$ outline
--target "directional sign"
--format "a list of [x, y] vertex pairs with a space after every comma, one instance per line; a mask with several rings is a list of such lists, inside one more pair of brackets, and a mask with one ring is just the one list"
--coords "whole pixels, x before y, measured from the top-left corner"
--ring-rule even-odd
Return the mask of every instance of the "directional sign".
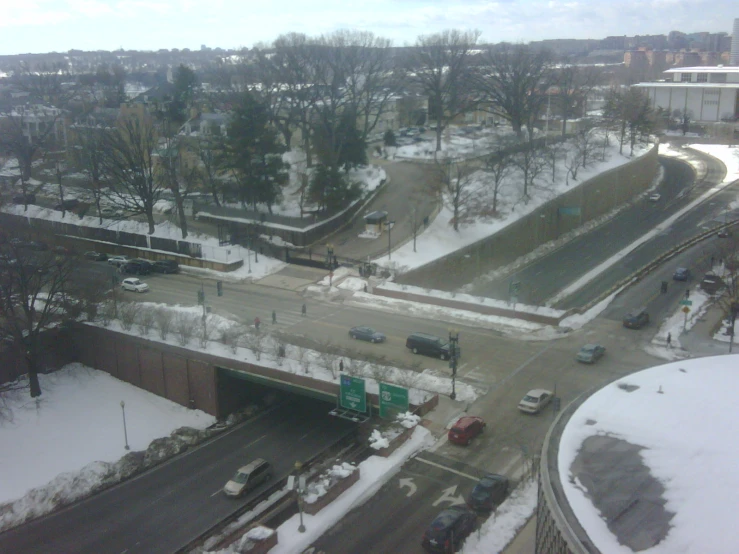
[[564, 206], [559, 208], [559, 215], [580, 216], [581, 214], [581, 210], [579, 206]]
[[692, 306], [692, 303], [694, 303], [690, 300], [681, 300], [680, 303], [680, 305], [687, 306]]
[[409, 490], [406, 496], [409, 497], [413, 495], [417, 490], [417, 485], [414, 483], [412, 478], [400, 478], [399, 481], [399, 488], [408, 487]]
[[384, 383], [379, 383], [379, 407], [380, 417], [385, 418], [394, 418], [399, 413], [408, 411], [409, 406], [408, 389]]
[[363, 379], [354, 377], [349, 375], [341, 375], [340, 386], [340, 403], [343, 408], [354, 410], [362, 413], [366, 413], [366, 399], [365, 382]]
[[433, 504], [433, 506], [437, 506], [443, 502], [449, 502], [451, 506], [458, 505], [462, 505], [466, 503], [463, 495], [455, 495], [457, 487], [457, 485], [455, 485], [443, 490], [442, 496], [437, 499]]

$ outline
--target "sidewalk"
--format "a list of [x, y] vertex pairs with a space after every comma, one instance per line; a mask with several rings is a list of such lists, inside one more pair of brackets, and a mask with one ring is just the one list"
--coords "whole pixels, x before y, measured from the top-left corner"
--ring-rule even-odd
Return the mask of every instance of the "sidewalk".
[[680, 334], [679, 340], [682, 348], [693, 357], [720, 355], [729, 354], [729, 343], [725, 342], [717, 341], [712, 338], [714, 331], [719, 327], [721, 319], [724, 317], [724, 310], [715, 302], [692, 328]]

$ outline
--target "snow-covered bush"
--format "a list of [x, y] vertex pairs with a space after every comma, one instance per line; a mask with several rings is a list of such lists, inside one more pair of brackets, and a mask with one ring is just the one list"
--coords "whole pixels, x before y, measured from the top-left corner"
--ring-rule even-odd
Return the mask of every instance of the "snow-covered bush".
[[356, 465], [346, 462], [342, 462], [344, 463], [335, 465], [323, 473], [315, 480], [308, 484], [304, 493], [303, 500], [308, 504], [312, 504], [325, 495], [336, 483], [349, 476], [358, 469]]

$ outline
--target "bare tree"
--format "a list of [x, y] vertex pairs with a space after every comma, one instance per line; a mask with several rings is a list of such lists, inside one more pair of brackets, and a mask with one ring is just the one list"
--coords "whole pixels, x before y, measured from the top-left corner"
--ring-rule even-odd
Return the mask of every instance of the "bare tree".
[[75, 141], [71, 149], [71, 156], [75, 163], [86, 175], [89, 181], [90, 189], [99, 218], [99, 224], [103, 223], [101, 207], [103, 172], [103, 159], [104, 137], [105, 130], [99, 127], [78, 125], [75, 129]]
[[246, 335], [246, 340], [247, 346], [252, 352], [256, 356], [257, 361], [261, 361], [261, 355], [264, 349], [263, 348], [264, 337], [258, 330], [254, 330], [254, 332]]
[[552, 54], [547, 50], [534, 48], [521, 44], [513, 45], [505, 43], [488, 48], [476, 73], [475, 84], [484, 102], [480, 105], [486, 110], [509, 121], [515, 133], [522, 139], [522, 130], [525, 125], [528, 130], [529, 140], [533, 139], [533, 123], [540, 114], [547, 97], [545, 92], [551, 79], [550, 70], [552, 63]]
[[451, 222], [455, 231], [459, 231], [459, 225], [472, 221], [479, 215], [475, 210], [476, 205], [475, 201], [479, 196], [479, 191], [472, 180], [471, 167], [466, 163], [449, 160], [445, 162], [437, 162], [435, 166], [434, 177], [430, 182], [433, 191], [438, 194], [446, 207], [452, 211], [453, 216]]
[[198, 324], [197, 317], [185, 312], [177, 312], [174, 317], [173, 325], [173, 329], [177, 336], [179, 344], [184, 347], [189, 343], [195, 332]]
[[173, 312], [167, 308], [158, 308], [155, 313], [155, 317], [156, 323], [161, 340], [166, 340], [168, 337], [173, 324], [174, 316]]
[[318, 356], [318, 362], [322, 368], [331, 373], [333, 380], [337, 379], [337, 368], [336, 366], [338, 358], [337, 348], [330, 342], [323, 342], [320, 346], [320, 352]]
[[521, 172], [523, 179], [523, 185], [522, 198], [526, 204], [530, 198], [529, 190], [535, 183], [537, 177], [542, 173], [546, 166], [546, 161], [543, 150], [535, 147], [534, 142], [528, 142], [524, 148], [513, 156], [513, 162]]
[[286, 344], [284, 340], [279, 337], [275, 337], [271, 345], [271, 352], [278, 366], [282, 366], [282, 364], [286, 354]]
[[576, 117], [584, 117], [587, 106], [587, 98], [591, 91], [602, 81], [602, 71], [599, 67], [591, 66], [582, 66], [569, 64], [561, 67], [556, 71], [553, 80], [556, 87], [556, 95], [559, 112], [562, 118], [562, 136], [566, 135], [566, 127], [567, 121]]
[[132, 118], [120, 121], [117, 129], [105, 133], [103, 141], [104, 148], [102, 161], [103, 172], [110, 178], [110, 187], [106, 194], [112, 203], [133, 215], [143, 214], [147, 219], [149, 227], [149, 234], [153, 234], [155, 227], [154, 214], [154, 205], [159, 200], [167, 182], [160, 171], [156, 169], [155, 156], [158, 145], [153, 123]]
[[20, 244], [6, 243], [0, 249], [2, 268], [0, 272], [0, 339], [5, 340], [23, 353], [27, 368], [31, 397], [41, 396], [38, 374], [40, 369], [41, 333], [66, 319], [73, 319], [82, 312], [82, 300], [73, 296], [69, 292], [74, 281], [77, 262], [73, 257], [59, 258], [49, 251], [43, 252], [32, 251]]
[[306, 374], [310, 372], [311, 361], [310, 356], [311, 352], [307, 349], [303, 347], [298, 347], [296, 351], [296, 359]]
[[122, 328], [126, 331], [130, 331], [135, 323], [142, 308], [141, 303], [129, 301], [121, 303], [118, 307], [118, 317]]
[[512, 154], [507, 150], [500, 147], [497, 151], [489, 155], [485, 160], [485, 171], [490, 178], [489, 183], [492, 194], [492, 213], [497, 215], [498, 209], [498, 197], [502, 188], [511, 174], [514, 167]]
[[589, 121], [583, 124], [576, 134], [575, 141], [576, 148], [581, 157], [581, 167], [586, 168], [590, 159], [595, 153], [598, 146], [597, 142], [598, 132], [594, 122]]
[[475, 104], [472, 90], [469, 66], [470, 50], [475, 47], [481, 33], [477, 31], [446, 30], [440, 33], [418, 37], [411, 65], [407, 70], [407, 78], [409, 82], [417, 85], [429, 98], [429, 116], [436, 121], [436, 152], [441, 151], [441, 139], [444, 129], [458, 116], [474, 108]]
[[198, 137], [193, 147], [198, 157], [200, 164], [198, 171], [201, 182], [205, 185], [210, 192], [217, 207], [221, 205], [218, 196], [219, 192], [222, 192], [222, 182], [220, 178], [220, 168], [219, 159], [223, 150], [223, 145], [220, 137]]
[[156, 316], [156, 312], [153, 308], [149, 307], [143, 307], [140, 311], [138, 315], [137, 321], [140, 333], [141, 334], [146, 336], [154, 325]]
[[230, 326], [222, 329], [220, 333], [220, 340], [225, 346], [229, 347], [232, 353], [236, 354], [238, 345], [239, 337], [243, 334], [243, 330], [236, 326]]
[[200, 322], [198, 336], [200, 343], [201, 348], [205, 349], [212, 337], [215, 330], [215, 319], [212, 314], [208, 314], [200, 318]]

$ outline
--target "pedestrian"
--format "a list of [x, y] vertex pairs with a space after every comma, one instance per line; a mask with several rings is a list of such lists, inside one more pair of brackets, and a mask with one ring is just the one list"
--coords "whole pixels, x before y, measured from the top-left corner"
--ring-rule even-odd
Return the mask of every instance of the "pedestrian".
[[339, 366], [339, 371], [343, 373], [344, 367], [343, 359], [340, 359]]
[[688, 287], [685, 292], [685, 299], [689, 299], [690, 294], [690, 290]]
[[261, 321], [259, 317], [255, 317], [254, 321], [254, 325], [257, 331], [259, 330]]
[[305, 303], [302, 304], [301, 312], [301, 316], [304, 317], [306, 316], [307, 312], [307, 307]]
[[668, 332], [666, 339], [667, 346], [671, 348], [671, 334], [672, 333]]
[[666, 281], [662, 281], [661, 284], [661, 293], [666, 293], [668, 289], [668, 282]]
[[277, 323], [277, 319], [276, 312], [274, 309], [272, 312], [272, 323], [273, 325]]

